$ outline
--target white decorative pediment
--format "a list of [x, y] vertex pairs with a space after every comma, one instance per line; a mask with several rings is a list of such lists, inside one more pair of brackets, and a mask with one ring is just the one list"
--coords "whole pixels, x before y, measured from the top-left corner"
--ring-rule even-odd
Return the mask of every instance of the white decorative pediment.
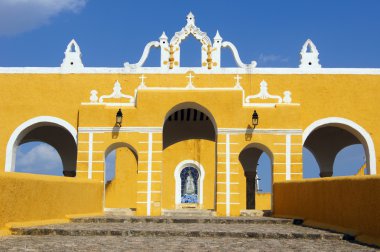
[[137, 71], [135, 70], [143, 66], [149, 55], [150, 51], [153, 47], [160, 47], [161, 53], [160, 66], [162, 70], [168, 71], [172, 69], [178, 69], [181, 67], [180, 60], [180, 43], [190, 35], [193, 35], [201, 44], [201, 64], [200, 68], [204, 71], [215, 69], [219, 69], [221, 66], [221, 49], [222, 47], [230, 49], [238, 67], [246, 69], [255, 68], [257, 64], [256, 61], [246, 64], [241, 61], [239, 54], [236, 48], [232, 43], [227, 41], [223, 42], [221, 36], [217, 30], [213, 43], [205, 31], [204, 33], [195, 23], [195, 17], [191, 12], [186, 16], [187, 23], [180, 31], [176, 32], [169, 42], [168, 38], [164, 31], [158, 41], [152, 41], [147, 44], [139, 61], [133, 65], [126, 61], [123, 66], [130, 72]]
[[[268, 85], [267, 83], [264, 79], [260, 84], [260, 92], [254, 95], [247, 96], [244, 101], [244, 105], [247, 106], [268, 107], [266, 106], [271, 107], [277, 104], [292, 104], [291, 92], [290, 91], [286, 91], [285, 90], [283, 98], [279, 95], [274, 95], [270, 94], [268, 90]], [[275, 102], [271, 101], [267, 102], [265, 102], [267, 100], [275, 100]], [[265, 100], [264, 103], [262, 100]]]
[[73, 38], [67, 46], [65, 53], [65, 57], [62, 62], [61, 67], [64, 71], [73, 72], [83, 70], [84, 66], [81, 59], [81, 53], [79, 45], [78, 45], [74, 39]]
[[[122, 89], [120, 84], [118, 80], [114, 83], [113, 91], [111, 94], [107, 95], [103, 95], [98, 98], [97, 93], [98, 95], [98, 90], [91, 90], [90, 95], [90, 104], [94, 105], [101, 104], [111, 105], [114, 104], [118, 106], [134, 106], [135, 104], [135, 97], [131, 96], [132, 95], [123, 94], [121, 91]], [[126, 102], [124, 101], [116, 103], [114, 101], [110, 102], [105, 102], [104, 100], [106, 99], [127, 99], [128, 101]], [[89, 104], [87, 103], [83, 103], [87, 105]]]

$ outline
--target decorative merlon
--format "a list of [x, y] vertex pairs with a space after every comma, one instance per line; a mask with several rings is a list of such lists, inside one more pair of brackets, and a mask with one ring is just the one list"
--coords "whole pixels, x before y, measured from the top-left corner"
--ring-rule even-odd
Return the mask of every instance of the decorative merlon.
[[319, 63], [319, 53], [314, 43], [309, 39], [304, 43], [300, 53], [301, 59], [299, 67], [301, 68], [310, 69], [321, 68], [321, 66]]
[[65, 57], [61, 65], [62, 70], [70, 72], [74, 72], [82, 70], [84, 66], [81, 59], [81, 53], [79, 45], [78, 45], [74, 39], [73, 38], [67, 46], [65, 53]]

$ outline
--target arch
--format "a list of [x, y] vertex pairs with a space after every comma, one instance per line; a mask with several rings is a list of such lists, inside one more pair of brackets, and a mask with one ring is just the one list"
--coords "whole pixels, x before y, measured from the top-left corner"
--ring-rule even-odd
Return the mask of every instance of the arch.
[[[104, 152], [104, 171], [103, 175], [104, 187], [104, 208], [136, 208], [137, 187], [138, 155], [136, 149], [128, 143], [122, 142], [115, 142], [108, 146]], [[115, 165], [114, 167], [115, 177], [107, 184], [107, 168], [106, 157], [114, 150], [118, 150], [119, 148], [120, 152], [115, 153]]]
[[31, 131], [39, 127], [44, 126], [57, 126], [62, 128], [66, 130], [70, 133], [74, 140], [77, 146], [77, 132], [75, 128], [71, 124], [64, 120], [56, 117], [48, 116], [40, 116], [28, 120], [23, 123], [16, 128], [11, 135], [8, 141], [6, 149], [5, 168], [5, 172], [13, 172], [15, 169], [15, 163], [17, 147], [18, 147], [22, 139]]
[[165, 116], [163, 127], [163, 151], [168, 147], [185, 140], [196, 139], [202, 139], [211, 141], [216, 142], [217, 136], [217, 128], [215, 120], [211, 114], [207, 109], [200, 105], [196, 103], [192, 102], [184, 102], [173, 107]]
[[304, 146], [306, 140], [312, 132], [320, 128], [331, 126], [343, 129], [350, 133], [358, 139], [363, 146], [365, 151], [366, 157], [366, 164], [368, 168], [368, 173], [371, 175], [376, 175], [376, 157], [374, 144], [372, 139], [370, 135], [366, 130], [356, 123], [350, 120], [344, 118], [336, 117], [329, 117], [322, 119], [318, 120], [309, 125], [304, 131], [302, 136], [303, 146]]
[[238, 157], [244, 171], [244, 175], [246, 179], [246, 209], [257, 209], [256, 199], [257, 185], [257, 173], [258, 169], [257, 168], [258, 162], [263, 153], [267, 154], [270, 160], [271, 187], [273, 187], [273, 154], [271, 150], [265, 145], [260, 143], [251, 143], [241, 150]]
[[137, 161], [138, 161], [138, 153], [136, 149], [131, 145], [127, 143], [123, 142], [115, 142], [117, 143], [113, 143], [109, 146], [107, 148], [104, 153], [104, 160], [106, 156], [107, 157], [109, 153], [118, 148], [122, 147], [126, 147], [130, 149], [134, 155]]
[[180, 175], [182, 170], [187, 167], [192, 167], [198, 170], [198, 171], [200, 175], [199, 190], [198, 195], [199, 193], [199, 204], [203, 206], [203, 188], [205, 173], [203, 166], [198, 162], [194, 160], [184, 160], [177, 165], [175, 169], [174, 175], [175, 179], [175, 204], [177, 205], [181, 204], [181, 180]]
[[217, 125], [215, 120], [211, 112], [206, 108], [198, 103], [194, 102], [183, 102], [181, 103], [176, 105], [169, 110], [166, 114], [163, 123], [163, 127], [170, 115], [171, 115], [175, 112], [182, 109], [192, 108], [197, 110], [207, 115], [210, 119], [214, 127], [215, 132], [217, 132]]
[[265, 145], [260, 143], [251, 143], [249, 144], [242, 149], [241, 152], [247, 149], [251, 148], [255, 148], [260, 150], [266, 153], [270, 158], [273, 163], [273, 154], [271, 150]]

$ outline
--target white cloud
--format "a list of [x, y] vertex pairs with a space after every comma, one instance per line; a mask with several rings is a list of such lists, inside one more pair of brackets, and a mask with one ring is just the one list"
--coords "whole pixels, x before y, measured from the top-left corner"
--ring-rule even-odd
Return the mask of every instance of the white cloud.
[[47, 144], [42, 143], [37, 145], [25, 153], [21, 151], [23, 150], [18, 150], [16, 156], [16, 171], [24, 172], [39, 173], [50, 173], [58, 170], [62, 173], [62, 164], [60, 156], [54, 148]]
[[286, 58], [280, 55], [272, 54], [260, 54], [259, 59], [262, 63], [267, 64], [265, 63], [280, 62], [288, 62], [288, 58]]
[[42, 25], [49, 23], [49, 20], [60, 13], [64, 11], [78, 13], [85, 5], [88, 0], [0, 0], [0, 36], [9, 36], [32, 30]]

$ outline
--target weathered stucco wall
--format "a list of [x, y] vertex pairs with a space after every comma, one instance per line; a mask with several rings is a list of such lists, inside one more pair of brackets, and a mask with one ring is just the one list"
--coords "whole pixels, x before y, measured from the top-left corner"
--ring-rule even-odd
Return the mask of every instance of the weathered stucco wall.
[[16, 222], [44, 221], [54, 219], [64, 219], [66, 215], [87, 214], [98, 214], [103, 212], [102, 198], [103, 196], [103, 186], [101, 182], [82, 179], [39, 175], [16, 173], [2, 173], [0, 176], [0, 230], [7, 223]]
[[380, 244], [380, 176], [365, 176], [343, 177], [316, 179], [310, 179], [299, 181], [280, 182], [274, 184], [274, 206], [273, 210], [276, 217], [283, 217], [303, 219], [305, 224], [312, 226], [326, 228], [356, 236], [356, 239], [367, 243]]

